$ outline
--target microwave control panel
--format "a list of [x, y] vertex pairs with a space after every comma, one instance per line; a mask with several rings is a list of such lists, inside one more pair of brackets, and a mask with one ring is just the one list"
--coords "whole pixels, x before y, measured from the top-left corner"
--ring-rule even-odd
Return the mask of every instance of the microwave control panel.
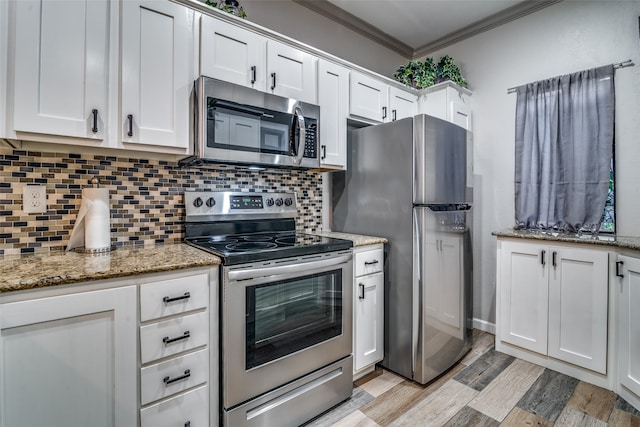
[[316, 158], [317, 154], [317, 124], [315, 119], [305, 119], [305, 125], [306, 129], [305, 136], [305, 143], [303, 157], [310, 158]]

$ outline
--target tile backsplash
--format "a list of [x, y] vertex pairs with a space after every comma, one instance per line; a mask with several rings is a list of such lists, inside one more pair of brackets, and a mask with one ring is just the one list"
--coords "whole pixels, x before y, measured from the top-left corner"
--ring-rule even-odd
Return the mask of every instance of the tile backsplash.
[[[209, 165], [205, 167], [180, 167], [177, 162], [126, 157], [68, 153], [38, 152], [0, 148], [0, 255], [39, 252], [65, 249], [80, 207], [82, 188], [90, 186], [89, 181], [97, 176], [101, 186], [110, 189], [111, 241], [115, 246], [181, 242], [184, 237], [184, 190], [201, 189], [263, 192], [268, 191], [288, 191], [297, 193], [298, 207], [297, 230], [303, 232], [318, 232], [322, 227], [322, 175], [316, 172], [282, 169], [268, 169], [261, 171], [226, 165]], [[45, 184], [47, 192], [47, 212], [40, 214], [27, 214], [22, 211], [22, 187], [28, 184]]]

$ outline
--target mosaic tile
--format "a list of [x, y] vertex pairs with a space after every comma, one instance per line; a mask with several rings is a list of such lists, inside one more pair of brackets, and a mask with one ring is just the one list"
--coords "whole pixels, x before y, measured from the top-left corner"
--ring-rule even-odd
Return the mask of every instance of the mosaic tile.
[[[205, 188], [212, 191], [283, 191], [296, 192], [298, 203], [297, 231], [311, 233], [320, 232], [322, 222], [322, 177], [320, 173], [301, 170], [271, 169], [264, 171], [252, 171], [245, 168], [226, 165], [182, 168], [176, 162], [90, 154], [38, 152], [0, 148], [0, 191], [3, 201], [0, 205], [0, 222], [3, 226], [0, 241], [0, 254], [41, 252], [65, 249], [82, 200], [81, 189], [89, 186], [89, 180], [97, 176], [110, 193], [112, 244], [117, 246], [138, 245], [152, 243], [175, 243], [184, 240], [184, 190]], [[23, 214], [22, 209], [22, 186], [31, 183], [46, 184], [48, 209], [44, 214]], [[49, 227], [54, 234], [48, 235], [34, 233], [36, 227]]]

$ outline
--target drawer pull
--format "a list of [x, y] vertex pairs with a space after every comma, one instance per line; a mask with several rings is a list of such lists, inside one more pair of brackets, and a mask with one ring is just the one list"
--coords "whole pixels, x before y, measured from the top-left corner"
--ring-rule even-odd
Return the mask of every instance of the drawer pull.
[[365, 297], [365, 285], [362, 283], [359, 284], [360, 290], [360, 294], [359, 299], [364, 299]]
[[185, 331], [182, 336], [180, 336], [173, 338], [165, 337], [163, 338], [163, 342], [166, 346], [172, 343], [179, 342], [177, 341], [185, 340], [190, 338], [190, 331]]
[[189, 292], [185, 292], [182, 296], [176, 297], [171, 298], [171, 297], [166, 296], [163, 298], [163, 302], [166, 304], [170, 304], [169, 303], [178, 301], [182, 300], [186, 300], [190, 298], [190, 294]]
[[624, 275], [622, 272], [622, 267], [624, 263], [623, 261], [617, 261], [616, 264], [616, 271], [615, 275], [618, 277], [624, 277]]
[[374, 265], [379, 263], [378, 259], [373, 261], [365, 261], [364, 264], [367, 265]]
[[178, 381], [184, 380], [189, 378], [191, 376], [190, 371], [188, 368], [187, 370], [185, 370], [183, 375], [173, 378], [167, 376], [162, 379], [166, 386], [167, 386]]

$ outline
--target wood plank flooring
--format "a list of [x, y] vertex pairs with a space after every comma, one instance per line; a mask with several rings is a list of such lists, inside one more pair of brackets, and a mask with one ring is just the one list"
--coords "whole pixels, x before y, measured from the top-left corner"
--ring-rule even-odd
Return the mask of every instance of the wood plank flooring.
[[640, 413], [615, 393], [525, 361], [494, 351], [494, 335], [474, 330], [473, 348], [456, 366], [430, 384], [422, 386], [381, 368], [354, 383], [354, 391], [351, 398], [307, 423], [304, 427], [398, 427], [402, 426], [455, 427], [466, 426], [483, 427], [512, 426], [559, 427], [569, 426], [584, 427], [640, 427]]

